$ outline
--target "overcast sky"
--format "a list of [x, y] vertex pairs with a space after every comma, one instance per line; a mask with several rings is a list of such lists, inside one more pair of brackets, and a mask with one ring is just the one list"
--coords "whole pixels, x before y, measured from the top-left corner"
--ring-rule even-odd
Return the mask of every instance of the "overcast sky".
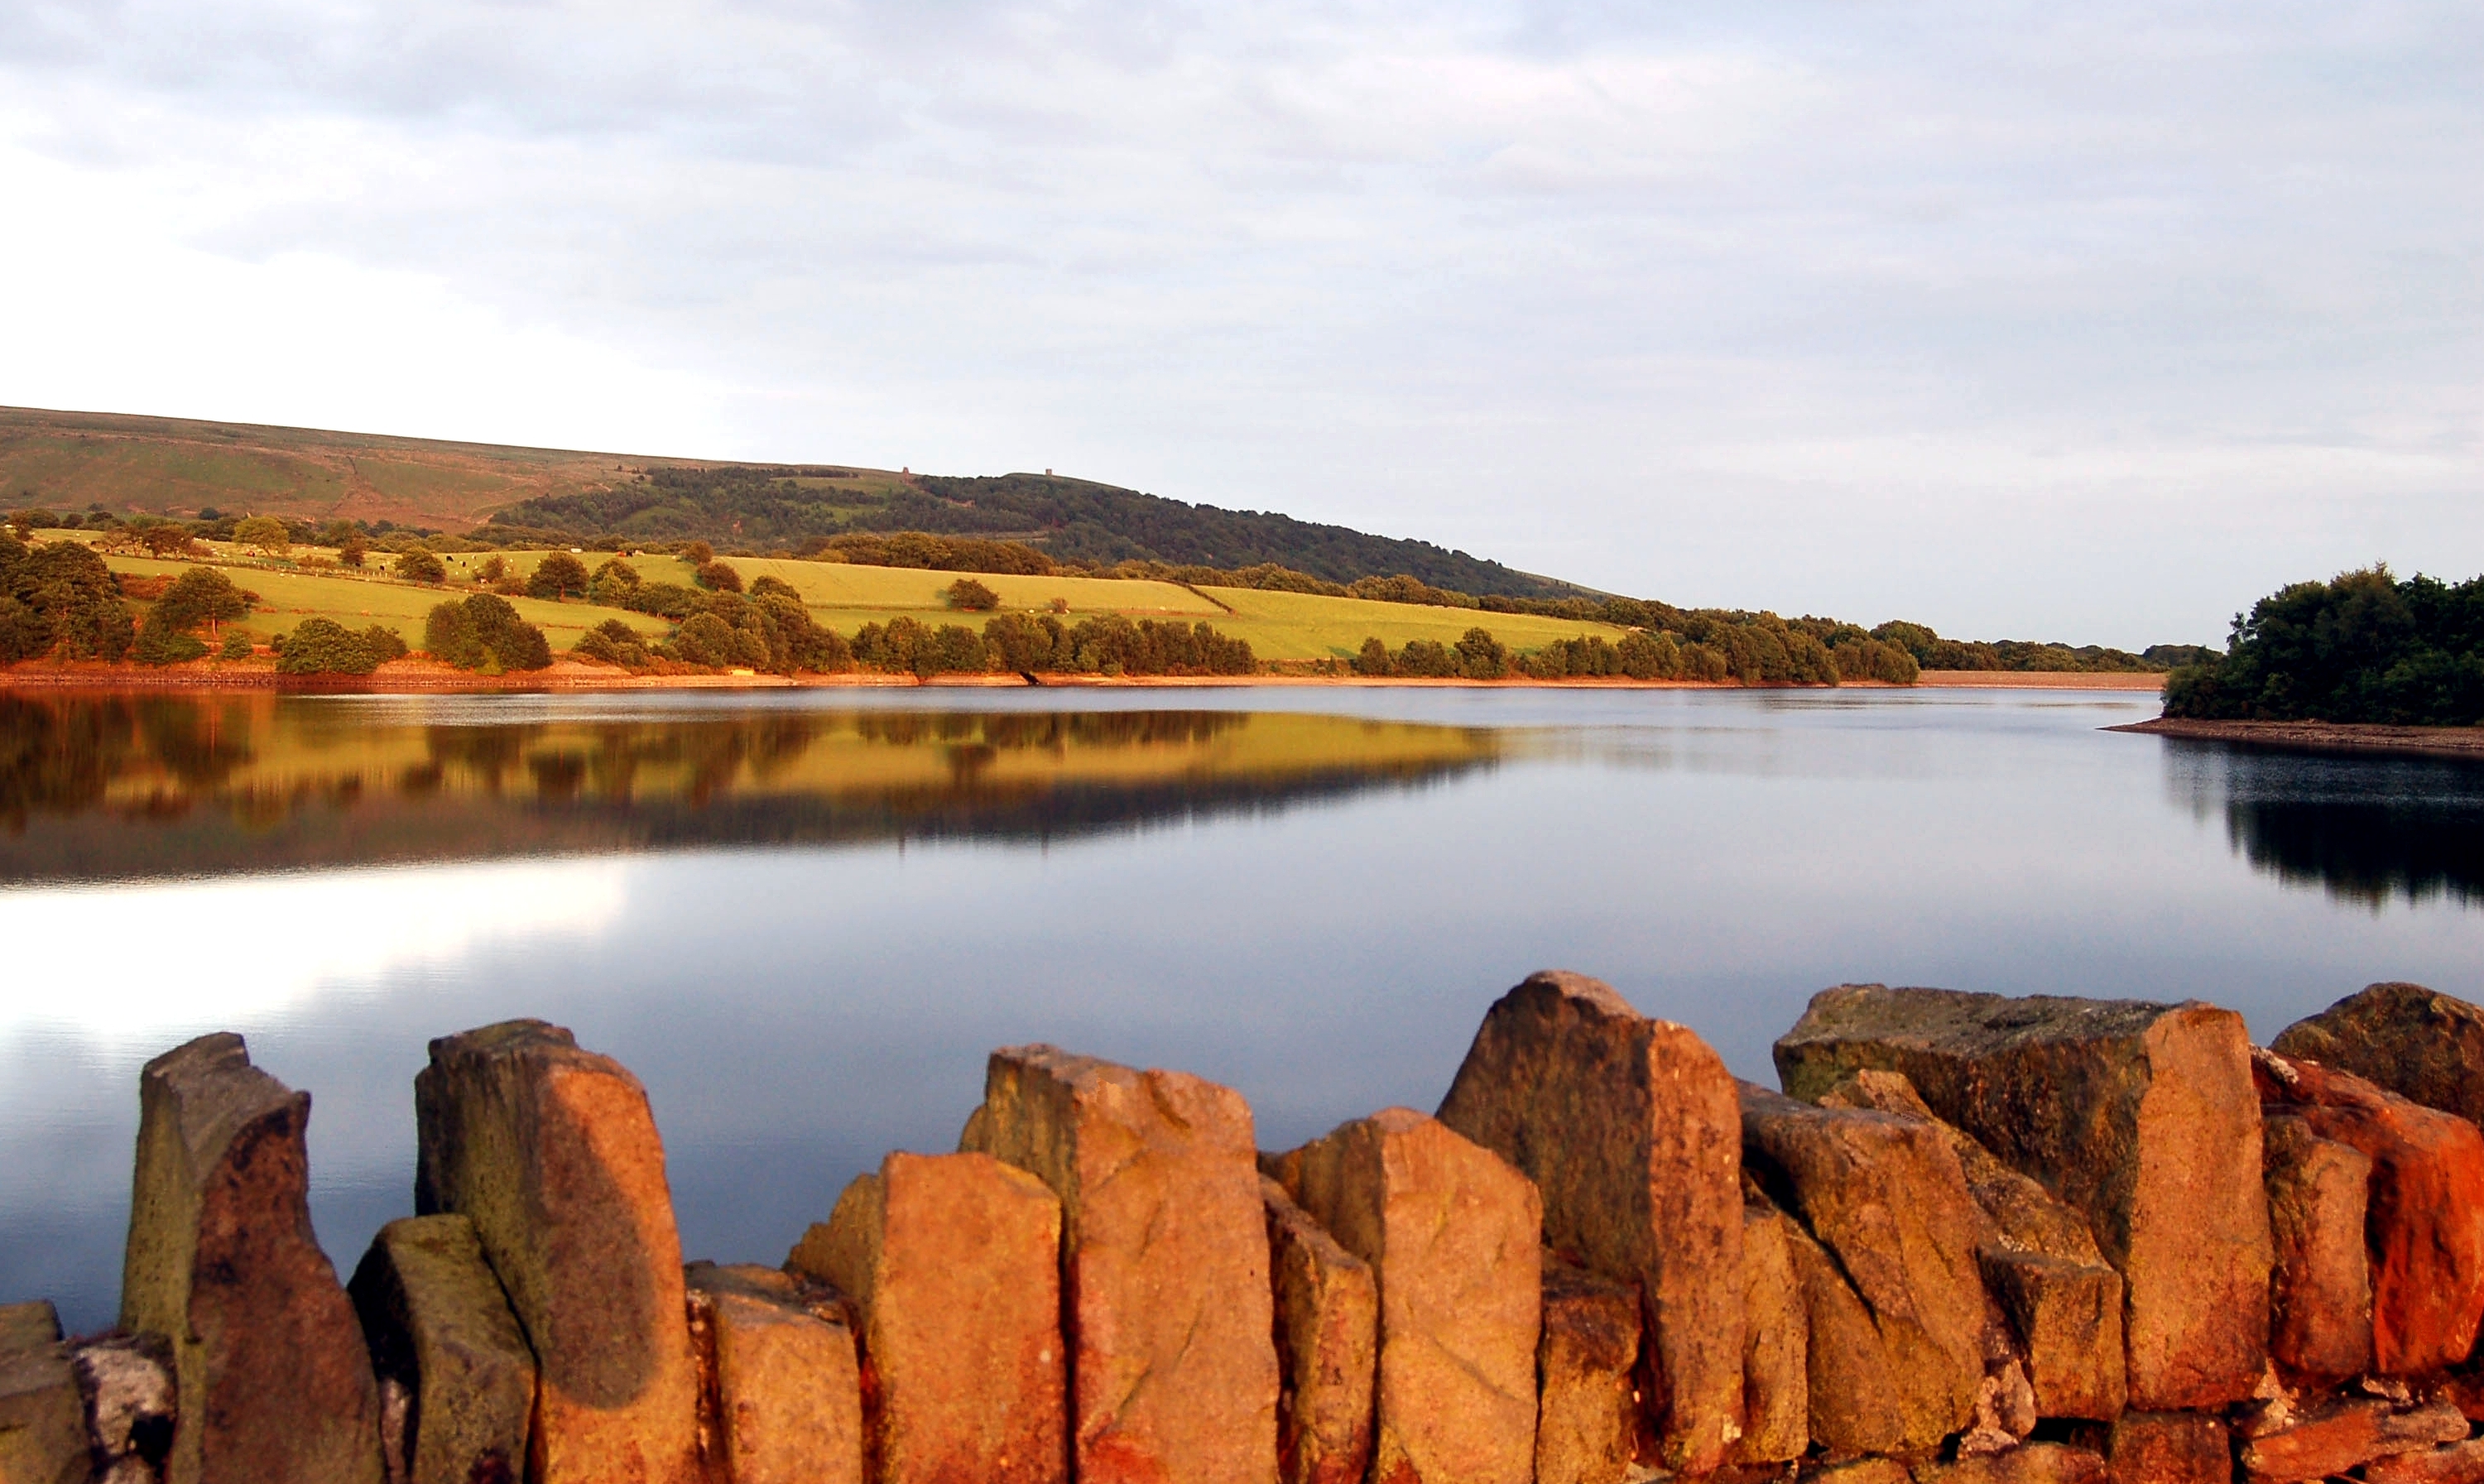
[[2484, 572], [2484, 5], [2441, 3], [1506, 4], [530, 3], [0, 2], [0, 401], [660, 453], [988, 472], [1047, 467], [1178, 498], [1419, 536], [1606, 588], [1682, 602], [1930, 621], [1944, 632], [2124, 643], [2220, 639], [2231, 611], [2281, 582], [2375, 559], [2458, 578]]

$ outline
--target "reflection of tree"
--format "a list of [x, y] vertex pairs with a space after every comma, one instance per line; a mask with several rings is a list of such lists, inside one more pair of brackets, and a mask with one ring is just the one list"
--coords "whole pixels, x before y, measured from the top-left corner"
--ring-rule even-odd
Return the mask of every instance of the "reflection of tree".
[[2463, 904], [2484, 902], [2484, 769], [2459, 763], [2426, 759], [2316, 756], [2182, 743], [2168, 751], [2174, 789], [2200, 814], [2222, 813], [2230, 844], [2255, 867], [2288, 882], [2320, 885], [2335, 897], [2378, 905], [2393, 898], [2420, 902], [2444, 895]]
[[53, 698], [31, 700], [0, 692], [0, 819], [6, 819], [13, 832], [22, 830], [31, 813], [68, 813], [98, 806], [112, 778], [124, 769], [135, 747], [130, 707], [124, 700], [68, 706]]

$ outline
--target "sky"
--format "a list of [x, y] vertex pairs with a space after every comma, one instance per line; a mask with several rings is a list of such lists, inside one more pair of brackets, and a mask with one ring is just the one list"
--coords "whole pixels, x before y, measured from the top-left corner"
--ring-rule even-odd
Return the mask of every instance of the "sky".
[[1174, 498], [1416, 536], [1608, 590], [1692, 604], [1925, 621], [1949, 634], [2122, 644], [2220, 641], [2233, 613], [2281, 583], [2376, 561], [2459, 579], [2484, 571], [2484, 6], [2440, 3], [664, 3], [0, 0], [0, 402], [662, 454], [987, 472], [1049, 468]]

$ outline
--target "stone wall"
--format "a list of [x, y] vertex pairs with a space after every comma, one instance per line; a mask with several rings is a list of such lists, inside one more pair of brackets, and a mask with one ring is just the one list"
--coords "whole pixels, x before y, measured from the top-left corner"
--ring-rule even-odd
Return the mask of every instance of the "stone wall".
[[341, 1280], [311, 1233], [306, 1201], [309, 1098], [252, 1066], [239, 1037], [206, 1036], [147, 1065], [121, 1325], [72, 1341], [41, 1302], [0, 1307], [0, 1484], [1608, 1484], [1671, 1476], [1796, 1484], [2484, 1484], [2484, 1011], [2413, 985], [2377, 985], [2254, 1048], [2238, 1016], [2216, 1008], [1846, 985], [1822, 992], [1776, 1048], [1779, 1090], [1737, 1082], [1692, 1031], [1645, 1017], [1595, 980], [1544, 973], [1494, 1005], [1437, 1114], [1387, 1108], [1289, 1151], [1260, 1150], [1242, 1096], [1183, 1072], [1134, 1069], [1040, 1045], [996, 1051], [956, 1153], [895, 1153], [850, 1186], [779, 1264], [683, 1261], [653, 1111], [631, 1072], [543, 1022], [514, 1021], [438, 1039], [418, 1079], [417, 1200]]

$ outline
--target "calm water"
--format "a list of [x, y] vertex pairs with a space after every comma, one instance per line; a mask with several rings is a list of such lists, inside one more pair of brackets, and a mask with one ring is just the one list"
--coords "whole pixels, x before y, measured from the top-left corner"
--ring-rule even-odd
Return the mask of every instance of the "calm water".
[[1384, 1104], [1435, 1105], [1489, 1001], [1537, 966], [1601, 974], [1645, 1010], [1696, 1026], [1742, 1075], [1769, 1080], [1768, 1046], [1820, 986], [1863, 979], [2007, 991], [2208, 998], [2242, 1010], [2261, 1036], [2376, 979], [2484, 993], [2484, 771], [2447, 765], [2254, 755], [2098, 730], [2153, 714], [2153, 697], [2072, 692], [1346, 691], [926, 692], [664, 698], [0, 700], [0, 1301], [52, 1295], [76, 1328], [107, 1323], [116, 1300], [140, 1063], [195, 1033], [243, 1031], [259, 1065], [312, 1093], [313, 1215], [331, 1255], [349, 1267], [378, 1224], [411, 1209], [412, 1082], [430, 1036], [519, 1014], [552, 1018], [631, 1066], [651, 1089], [690, 1255], [774, 1261], [885, 1148], [950, 1148], [994, 1045], [1036, 1039], [1218, 1077], [1250, 1094], [1264, 1146], [1283, 1147]]

